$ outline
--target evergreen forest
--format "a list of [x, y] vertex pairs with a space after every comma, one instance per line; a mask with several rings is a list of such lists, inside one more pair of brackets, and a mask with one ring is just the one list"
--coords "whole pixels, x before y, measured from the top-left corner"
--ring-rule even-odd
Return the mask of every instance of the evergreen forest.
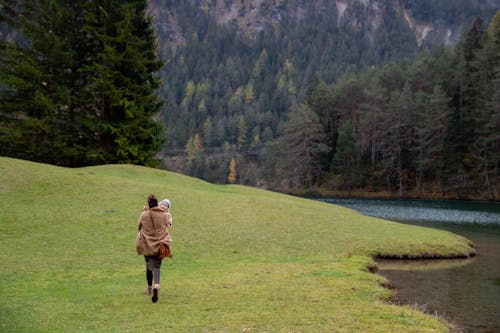
[[[179, 25], [167, 30], [168, 35], [160, 38], [162, 49], [168, 62], [161, 73], [164, 83], [160, 92], [167, 102], [161, 116], [167, 127], [167, 142], [160, 156], [165, 167], [218, 183], [232, 182], [296, 193], [349, 194], [363, 192], [387, 193], [393, 196], [446, 197], [451, 198], [498, 198], [499, 109], [498, 98], [499, 31], [498, 15], [492, 20], [493, 11], [466, 1], [457, 1], [447, 5], [442, 1], [401, 1], [401, 7], [412, 11], [415, 17], [461, 27], [460, 38], [449, 46], [432, 37], [420, 43], [391, 1], [381, 2], [382, 17], [376, 34], [372, 31], [369, 9], [360, 2], [353, 2], [338, 22], [338, 8], [335, 1], [322, 1], [321, 10], [317, 10], [317, 1], [308, 2], [299, 25], [292, 14], [280, 16], [279, 24], [253, 34], [242, 29], [236, 19], [222, 25], [217, 23], [209, 7], [198, 7], [191, 2], [155, 1], [159, 7], [170, 8], [169, 17]], [[290, 1], [280, 5], [281, 13], [292, 13]], [[248, 8], [243, 6], [237, 14], [244, 19]]]

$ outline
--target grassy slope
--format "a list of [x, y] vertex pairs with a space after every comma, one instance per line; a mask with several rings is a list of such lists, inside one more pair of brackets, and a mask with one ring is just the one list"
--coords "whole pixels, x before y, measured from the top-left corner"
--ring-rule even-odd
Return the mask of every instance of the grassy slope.
[[[367, 271], [373, 254], [418, 256], [431, 253], [444, 256], [465, 255], [472, 251], [465, 239], [446, 232], [399, 224], [362, 216], [350, 210], [328, 204], [240, 186], [220, 186], [168, 172], [128, 165], [68, 169], [0, 157], [0, 331], [11, 332], [351, 332], [443, 332], [448, 330], [447, 324], [410, 308], [391, 305], [385, 301], [392, 295], [380, 285], [385, 279]], [[174, 260], [164, 262], [159, 304], [152, 304], [146, 296], [143, 258], [135, 254], [136, 222], [149, 192], [172, 199]]]

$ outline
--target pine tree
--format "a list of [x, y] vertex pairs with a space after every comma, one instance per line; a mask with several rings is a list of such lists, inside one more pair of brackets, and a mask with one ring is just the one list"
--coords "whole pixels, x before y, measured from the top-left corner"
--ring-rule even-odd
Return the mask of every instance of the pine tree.
[[333, 163], [335, 171], [341, 175], [347, 187], [348, 195], [351, 196], [358, 160], [359, 151], [356, 138], [350, 121], [343, 124], [339, 132], [339, 136], [336, 147], [336, 151]]
[[444, 154], [444, 145], [446, 125], [446, 117], [449, 112], [449, 101], [450, 99], [439, 85], [435, 86], [426, 106], [426, 114], [425, 121], [429, 129], [424, 138], [425, 159], [422, 162], [424, 171], [435, 174], [438, 177], [442, 195], [444, 194], [443, 183], [443, 176], [442, 174], [445, 167]]
[[481, 166], [481, 173], [484, 180], [483, 184], [488, 190], [492, 198], [496, 199], [498, 195], [496, 186], [496, 182], [498, 175], [498, 164], [500, 161], [500, 68], [500, 12], [498, 12], [491, 22], [486, 32], [484, 47], [476, 54], [478, 71], [478, 84], [482, 92], [482, 97], [477, 106], [477, 136], [474, 146], [476, 156], [480, 162]]
[[494, 200], [498, 199], [498, 193], [497, 186], [500, 175], [500, 67], [498, 64], [495, 68], [495, 76], [492, 82], [493, 91], [494, 91], [488, 103], [488, 108], [490, 111], [490, 118], [487, 126], [488, 136], [485, 143], [489, 148], [489, 154], [488, 159], [485, 159], [484, 169], [486, 185], [488, 186]]
[[363, 90], [360, 81], [353, 75], [349, 75], [341, 80], [335, 87], [334, 91], [335, 97], [334, 105], [331, 107], [336, 109], [336, 113], [339, 114], [342, 119], [349, 119], [354, 132], [357, 132], [359, 120], [359, 112], [360, 104], [362, 104], [363, 98]]
[[383, 111], [383, 120], [381, 124], [382, 133], [381, 140], [381, 146], [382, 162], [389, 189], [392, 194], [392, 184], [397, 180], [400, 198], [403, 194], [404, 184], [404, 177], [403, 170], [405, 162], [405, 154], [409, 146], [410, 141], [409, 130], [409, 109], [410, 105], [408, 100], [410, 92], [408, 84], [406, 84], [402, 92], [394, 91], [391, 94], [390, 99], [386, 107]]
[[360, 129], [359, 133], [361, 142], [361, 150], [367, 152], [369, 156], [372, 171], [377, 169], [380, 156], [381, 132], [382, 110], [386, 102], [385, 100], [387, 95], [385, 88], [381, 84], [379, 74], [371, 72], [370, 78], [363, 93], [365, 96], [365, 102], [360, 105], [360, 109], [363, 116], [360, 120]]
[[[325, 134], [326, 140], [324, 143], [328, 146], [333, 147], [338, 136], [338, 128], [341, 116], [339, 110], [335, 107], [335, 103], [333, 89], [327, 85], [316, 75], [314, 75], [308, 84], [308, 87], [306, 92], [305, 101], [308, 107], [317, 114], [323, 127], [323, 133]], [[321, 162], [321, 168], [326, 170], [329, 169], [333, 156], [333, 148], [330, 153], [325, 155]]]
[[4, 155], [62, 165], [75, 165], [75, 158], [73, 148], [72, 125], [69, 121], [72, 108], [71, 92], [67, 79], [72, 70], [72, 47], [63, 36], [70, 31], [65, 26], [68, 13], [54, 1], [39, 1], [23, 2], [15, 16], [15, 23], [23, 33], [23, 41], [0, 41], [0, 84], [4, 86], [0, 90], [0, 106], [2, 110], [0, 121], [0, 155]]
[[96, 117], [96, 127], [92, 128], [96, 134], [94, 150], [90, 156], [98, 163], [118, 163], [149, 164], [153, 163], [152, 158], [161, 146], [161, 127], [153, 118], [159, 111], [161, 104], [155, 92], [159, 85], [159, 80], [154, 73], [160, 69], [162, 64], [157, 58], [155, 38], [151, 19], [146, 16], [147, 2], [142, 0], [120, 1], [116, 0], [88, 1], [88, 12], [83, 30], [89, 36], [86, 56], [93, 60], [91, 64], [85, 66], [84, 71], [89, 81], [84, 90], [86, 96], [93, 101], [91, 107]]
[[74, 166], [105, 163], [130, 163], [151, 165], [161, 143], [161, 128], [153, 118], [162, 106], [155, 92], [160, 84], [154, 73], [159, 70], [161, 63], [157, 58], [155, 40], [151, 21], [146, 15], [146, 1], [106, 1], [66, 2], [58, 0], [23, 1], [17, 16], [17, 23], [23, 35], [23, 42], [2, 41], [0, 57], [0, 81], [3, 87], [0, 91], [0, 104], [5, 115], [0, 118], [0, 128], [1, 154], [61, 165]]
[[484, 38], [484, 31], [483, 22], [479, 17], [464, 35], [455, 49], [456, 60], [455, 79], [453, 106], [450, 112], [447, 123], [445, 141], [446, 167], [444, 171], [449, 184], [457, 196], [460, 196], [460, 192], [470, 186], [471, 178], [477, 170], [478, 166], [477, 160], [474, 155], [474, 144], [477, 133], [477, 110], [484, 106], [481, 88], [480, 71], [477, 59], [478, 52], [483, 48]]
[[325, 144], [326, 137], [319, 119], [318, 115], [311, 110], [307, 105], [299, 104], [292, 107], [289, 119], [284, 126], [284, 133], [269, 149], [268, 154], [268, 158], [271, 164], [274, 164], [275, 173], [279, 179], [287, 179], [291, 186], [304, 186], [311, 188], [314, 181], [318, 181], [321, 166], [320, 162], [321, 156], [330, 152], [331, 148]]

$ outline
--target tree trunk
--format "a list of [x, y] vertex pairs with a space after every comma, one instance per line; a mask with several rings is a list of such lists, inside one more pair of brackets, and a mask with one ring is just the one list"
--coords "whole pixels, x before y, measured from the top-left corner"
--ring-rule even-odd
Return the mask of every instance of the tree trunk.
[[351, 184], [352, 180], [352, 171], [351, 166], [349, 161], [347, 177], [348, 184], [348, 196], [351, 197], [352, 193], [352, 188]]
[[445, 194], [445, 188], [443, 179], [441, 175], [439, 177], [439, 185], [441, 196], [441, 198], [444, 198]]
[[387, 175], [387, 180], [389, 193], [392, 197], [392, 189], [391, 184], [390, 175]]
[[399, 197], [402, 197], [403, 195], [403, 184], [402, 165], [402, 156], [401, 147], [399, 144], [398, 151], [398, 164], [399, 182]]

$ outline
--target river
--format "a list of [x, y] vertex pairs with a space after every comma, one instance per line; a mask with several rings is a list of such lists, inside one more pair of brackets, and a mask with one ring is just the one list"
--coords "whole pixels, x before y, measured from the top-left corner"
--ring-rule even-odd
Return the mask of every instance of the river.
[[472, 259], [416, 261], [379, 261], [379, 274], [387, 277], [396, 291], [396, 303], [414, 305], [421, 310], [444, 318], [455, 325], [457, 332], [470, 333], [500, 333], [500, 204], [456, 201], [435, 201], [375, 199], [318, 199], [354, 209], [363, 214], [405, 223], [447, 230], [466, 237], [474, 243], [478, 254]]

